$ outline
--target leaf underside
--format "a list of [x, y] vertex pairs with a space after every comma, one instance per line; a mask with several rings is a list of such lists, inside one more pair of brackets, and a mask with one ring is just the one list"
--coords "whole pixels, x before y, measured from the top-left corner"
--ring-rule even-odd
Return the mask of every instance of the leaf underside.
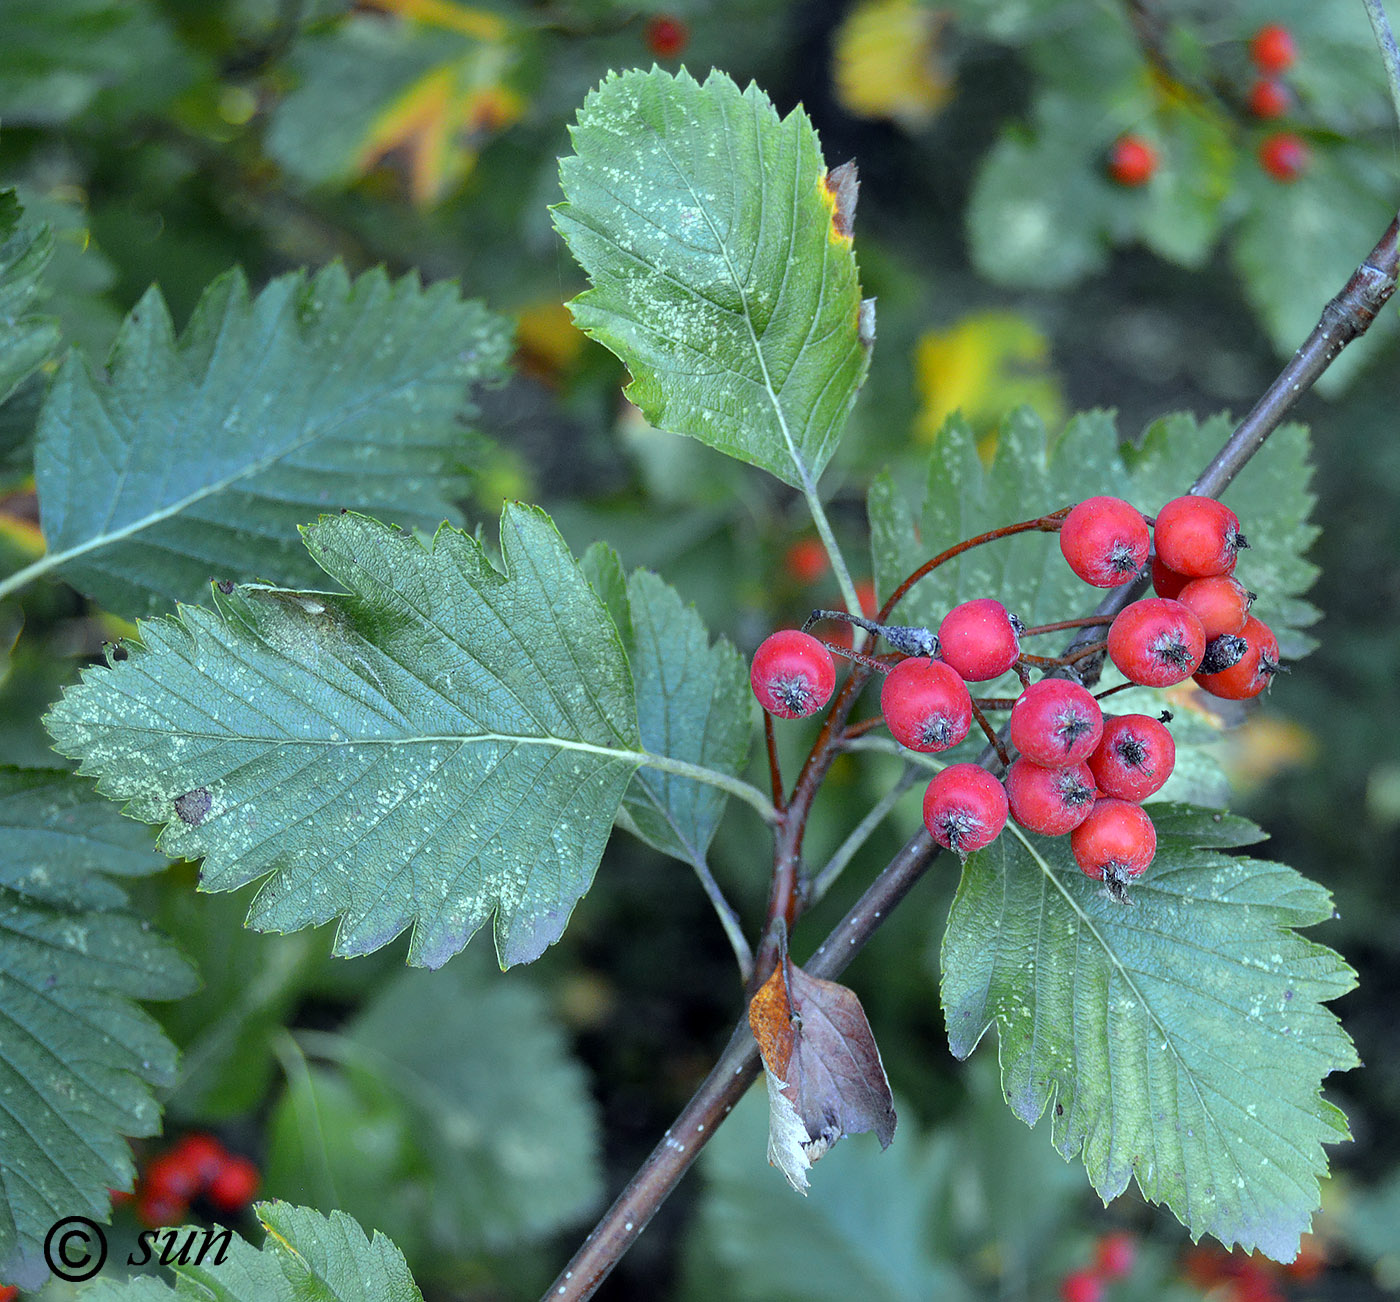
[[724, 73], [712, 72], [702, 85], [683, 70], [675, 76], [657, 70], [610, 75], [586, 100], [572, 133], [576, 154], [561, 160], [561, 183], [567, 201], [554, 209], [555, 224], [594, 286], [570, 304], [577, 324], [616, 354], [632, 373], [626, 393], [656, 427], [691, 436], [798, 487], [813, 485], [833, 452], [868, 365], [869, 349], [849, 228], [810, 123], [800, 109], [781, 119], [757, 86], [742, 92]]
[[173, 1083], [176, 1051], [155, 1022], [133, 1001], [178, 998], [195, 988], [194, 972], [172, 945], [127, 908], [125, 892], [98, 870], [129, 876], [153, 872], [164, 866], [147, 832], [73, 776], [53, 771], [0, 769], [0, 1042], [0, 1278], [36, 1286], [48, 1273], [41, 1254], [46, 1232], [60, 1217], [82, 1214], [105, 1221], [109, 1213], [109, 1188], [130, 1188], [135, 1174], [127, 1138], [153, 1135], [159, 1129], [160, 1111], [154, 1092]]
[[444, 525], [430, 547], [398, 530], [354, 514], [326, 517], [303, 531], [314, 561], [351, 594], [297, 593], [252, 584], [215, 595], [217, 610], [183, 606], [176, 617], [144, 622], [127, 660], [88, 670], [47, 717], [55, 742], [136, 818], [165, 825], [159, 844], [170, 856], [204, 857], [203, 886], [229, 890], [271, 874], [251, 904], [250, 926], [287, 932], [340, 917], [336, 953], [369, 953], [411, 926], [410, 963], [440, 967], [491, 915], [501, 964], [531, 961], [560, 936], [571, 910], [590, 884], [622, 795], [638, 762], [636, 708], [625, 656], [606, 615], [545, 513], [519, 505], [506, 508], [500, 529], [504, 576], [469, 535]]
[[[210, 578], [261, 579], [287, 586], [311, 585], [320, 575], [297, 540], [296, 526], [321, 512], [353, 507], [427, 530], [455, 514], [450, 502], [464, 491], [465, 435], [460, 423], [472, 384], [499, 376], [510, 343], [505, 323], [446, 283], [424, 288], [413, 275], [392, 283], [379, 269], [352, 280], [334, 264], [308, 279], [301, 273], [280, 277], [254, 297], [240, 272], [230, 272], [210, 284], [178, 339], [159, 291], [152, 288], [125, 320], [104, 383], [74, 354], [61, 367], [41, 414], [36, 451], [36, 483], [50, 558], [64, 578], [118, 613], [137, 616], [163, 608], [171, 600], [200, 600]], [[243, 569], [230, 576], [230, 557]]]
[[10, 396], [20, 383], [50, 356], [60, 343], [58, 324], [34, 313], [40, 290], [40, 277], [52, 253], [52, 236], [46, 227], [19, 224], [19, 210], [12, 191], [0, 192], [0, 403]]
[[1135, 1180], [1147, 1199], [1167, 1204], [1191, 1232], [1291, 1260], [1319, 1199], [1318, 1180], [1328, 1169], [1322, 1144], [1349, 1138], [1344, 1116], [1318, 1094], [1323, 1077], [1358, 1064], [1352, 1045], [1324, 1003], [1350, 990], [1354, 975], [1335, 952], [1302, 939], [1292, 928], [1317, 924], [1333, 913], [1328, 893], [1284, 865], [1220, 852], [1259, 837], [1245, 821], [1182, 806], [1153, 806], [1159, 837], [1157, 860], [1132, 887], [1131, 906], [1123, 907], [1077, 869], [1063, 841], [1013, 834], [968, 859], [949, 919], [942, 950], [942, 997], [953, 1053], [966, 1058], [992, 1024], [997, 1026], [1003, 1088], [1012, 1110], [1030, 1125], [1051, 1108], [1051, 1141], [1065, 1158], [1081, 1154], [1092, 1184], [1106, 1202]]

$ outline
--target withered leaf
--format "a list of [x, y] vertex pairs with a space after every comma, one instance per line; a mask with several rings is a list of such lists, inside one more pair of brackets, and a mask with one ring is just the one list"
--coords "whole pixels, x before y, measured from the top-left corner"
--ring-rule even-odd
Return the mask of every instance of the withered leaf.
[[769, 1159], [799, 1192], [807, 1189], [806, 1169], [844, 1135], [874, 1130], [883, 1148], [889, 1145], [897, 1123], [890, 1090], [871, 1029], [855, 992], [839, 984], [810, 976], [791, 961], [783, 942], [777, 967], [750, 1002], [749, 1020], [765, 1065], [770, 1101]]

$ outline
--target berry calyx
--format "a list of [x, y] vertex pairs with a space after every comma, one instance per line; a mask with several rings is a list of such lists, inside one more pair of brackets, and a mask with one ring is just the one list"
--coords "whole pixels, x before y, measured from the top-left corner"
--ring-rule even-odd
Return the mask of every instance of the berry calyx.
[[1250, 42], [1250, 54], [1257, 68], [1266, 73], [1280, 73], [1293, 66], [1297, 57], [1297, 47], [1292, 32], [1281, 24], [1267, 24], [1257, 30]]
[[1096, 792], [1093, 775], [1084, 763], [1048, 769], [1021, 756], [1008, 767], [1005, 780], [1010, 815], [1021, 827], [1048, 836], [1059, 836], [1070, 832], [1087, 817], [1093, 806]]
[[1287, 113], [1292, 103], [1291, 93], [1282, 82], [1271, 78], [1260, 78], [1253, 84], [1248, 99], [1249, 112], [1255, 117], [1262, 120], [1272, 120], [1280, 117]]
[[1127, 501], [1108, 496], [1086, 498], [1075, 506], [1064, 520], [1059, 533], [1060, 548], [1067, 562], [1078, 577], [1095, 587], [1108, 588], [1120, 586], [1132, 580], [1147, 560], [1151, 541], [1148, 527], [1141, 513]]
[[1138, 135], [1128, 134], [1118, 138], [1111, 147], [1107, 162], [1108, 173], [1112, 180], [1122, 186], [1133, 188], [1146, 184], [1155, 172], [1158, 164], [1157, 152], [1148, 142]]
[[1162, 598], [1145, 598], [1126, 607], [1115, 618], [1109, 629], [1107, 641], [1109, 657], [1124, 676], [1136, 684], [1153, 687], [1167, 687], [1183, 681], [1199, 669], [1205, 650], [1205, 639], [1199, 619], [1179, 601]]
[[881, 691], [881, 710], [890, 732], [902, 745], [919, 752], [936, 752], [950, 748], [966, 738], [972, 723], [972, 708], [970, 695], [963, 679], [952, 667], [939, 661], [911, 657], [900, 662], [885, 676]]
[[1095, 1248], [1095, 1266], [1100, 1277], [1106, 1280], [1126, 1279], [1132, 1272], [1136, 1261], [1137, 1250], [1135, 1237], [1129, 1233], [1120, 1231], [1104, 1235], [1097, 1241]]
[[1001, 833], [1008, 815], [1008, 799], [1002, 784], [986, 770], [975, 764], [964, 763], [950, 766], [938, 773], [929, 784], [923, 800], [923, 816], [926, 829], [936, 843], [965, 857], [991, 843]]
[[1249, 546], [1239, 530], [1239, 522], [1234, 512], [1215, 499], [1193, 494], [1176, 498], [1166, 504], [1157, 515], [1154, 530], [1156, 553], [1164, 565], [1180, 574], [1195, 578], [1232, 573], [1238, 551]]
[[1092, 753], [1101, 736], [1103, 724], [1102, 711], [1092, 694], [1080, 684], [1061, 678], [1045, 678], [1027, 687], [1017, 699], [1010, 713], [1008, 729], [1009, 739], [1023, 757], [1047, 767], [1061, 767], [1082, 762]]
[[998, 600], [981, 598], [960, 604], [947, 613], [938, 630], [939, 653], [942, 659], [966, 681], [979, 682], [996, 679], [1008, 671], [1020, 656], [1019, 623]]
[[1215, 675], [1233, 667], [1242, 659], [1248, 647], [1247, 639], [1237, 634], [1226, 634], [1209, 641], [1197, 674]]
[[1237, 660], [1226, 668], [1213, 672], [1200, 671], [1193, 678], [1203, 690], [1220, 698], [1238, 700], [1248, 699], [1258, 695], [1268, 686], [1273, 676], [1281, 667], [1276, 635], [1261, 621], [1250, 615], [1238, 637], [1244, 641], [1245, 647]]
[[1089, 815], [1071, 834], [1071, 851], [1084, 874], [1094, 880], [1104, 880], [1113, 896], [1121, 901], [1125, 898], [1124, 887], [1129, 880], [1140, 875], [1155, 856], [1156, 834], [1152, 820], [1138, 804], [1111, 797], [1105, 797], [1096, 801]]
[[1170, 732], [1159, 719], [1141, 713], [1106, 718], [1100, 743], [1086, 763], [1102, 795], [1139, 803], [1160, 789], [1172, 772], [1175, 761], [1175, 744]]
[[1276, 180], [1285, 183], [1293, 182], [1305, 171], [1310, 159], [1310, 152], [1305, 141], [1294, 132], [1279, 132], [1271, 135], [1261, 142], [1258, 152], [1259, 163], [1265, 172]]
[[239, 1212], [252, 1201], [260, 1185], [260, 1174], [256, 1165], [247, 1157], [240, 1155], [230, 1155], [208, 1186], [207, 1193], [209, 1199], [216, 1207], [228, 1212]]
[[1102, 1302], [1104, 1295], [1103, 1282], [1094, 1270], [1082, 1269], [1066, 1274], [1061, 1281], [1059, 1295], [1062, 1302]]
[[831, 654], [819, 640], [798, 630], [788, 629], [771, 634], [756, 650], [751, 667], [751, 686], [761, 705], [773, 715], [787, 719], [805, 717], [824, 707], [831, 698], [835, 683], [835, 666]]
[[683, 20], [672, 15], [655, 15], [647, 22], [644, 35], [647, 46], [658, 58], [668, 59], [678, 57], [685, 49], [689, 40], [689, 29]]
[[1238, 634], [1244, 626], [1255, 595], [1231, 575], [1215, 575], [1192, 580], [1185, 584], [1175, 598], [1193, 612], [1201, 622], [1203, 632], [1208, 643], [1226, 634]]

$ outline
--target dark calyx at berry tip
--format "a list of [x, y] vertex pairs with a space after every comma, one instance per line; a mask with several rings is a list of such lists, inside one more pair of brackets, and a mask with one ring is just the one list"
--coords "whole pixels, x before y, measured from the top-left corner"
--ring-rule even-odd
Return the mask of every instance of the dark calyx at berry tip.
[[960, 809], [949, 809], [938, 816], [938, 824], [949, 847], [961, 855], [965, 855], [964, 845], [970, 841], [979, 840], [983, 831], [983, 821], [966, 810]]
[[811, 684], [804, 675], [789, 675], [774, 678], [771, 682], [770, 689], [775, 697], [794, 715], [802, 716], [812, 712], [810, 706], [813, 696]]
[[1174, 632], [1168, 632], [1163, 634], [1152, 643], [1150, 649], [1152, 655], [1162, 663], [1170, 665], [1183, 672], [1192, 670], [1196, 665], [1190, 648], [1181, 636]]
[[1054, 723], [1054, 734], [1061, 739], [1067, 753], [1081, 737], [1092, 730], [1094, 724], [1080, 712], [1074, 709], [1069, 709], [1057, 716]]
[[1244, 637], [1233, 634], [1224, 634], [1214, 639], [1207, 644], [1198, 672], [1208, 675], [1223, 672], [1237, 664], [1244, 656], [1248, 648], [1248, 642]]
[[1110, 862], [1104, 866], [1103, 875], [1104, 884], [1110, 896], [1118, 903], [1125, 906], [1132, 906], [1133, 902], [1128, 893], [1127, 887], [1131, 877], [1122, 865], [1115, 862]]
[[921, 745], [932, 750], [940, 750], [947, 749], [961, 739], [952, 722], [944, 713], [931, 713], [919, 724], [917, 734]]
[[1085, 783], [1073, 769], [1066, 769], [1061, 772], [1057, 780], [1058, 793], [1066, 807], [1077, 808], [1093, 802], [1096, 797], [1094, 789]]
[[1129, 732], [1124, 732], [1114, 742], [1113, 749], [1118, 758], [1128, 767], [1145, 771], [1150, 775], [1152, 771], [1148, 769], [1146, 763], [1148, 752], [1141, 738]]
[[1120, 540], [1115, 542], [1108, 558], [1108, 566], [1112, 572], [1119, 575], [1134, 573], [1144, 567], [1136, 560], [1132, 548], [1127, 543]]

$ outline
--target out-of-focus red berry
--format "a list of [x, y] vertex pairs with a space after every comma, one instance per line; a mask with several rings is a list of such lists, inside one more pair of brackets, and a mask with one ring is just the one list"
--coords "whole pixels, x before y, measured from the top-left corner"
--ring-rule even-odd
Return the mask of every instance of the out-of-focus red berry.
[[1079, 1270], [1066, 1275], [1061, 1282], [1060, 1291], [1061, 1302], [1102, 1302], [1104, 1295], [1103, 1283], [1098, 1274], [1091, 1270]]
[[1118, 184], [1128, 187], [1144, 186], [1156, 171], [1158, 160], [1156, 150], [1140, 136], [1130, 134], [1119, 137], [1110, 150], [1107, 166], [1110, 177]]
[[158, 1200], [187, 1202], [200, 1192], [204, 1183], [197, 1169], [174, 1148], [152, 1158], [145, 1168], [142, 1184], [142, 1193]]
[[143, 1223], [152, 1228], [181, 1223], [188, 1212], [188, 1205], [184, 1200], [158, 1194], [146, 1188], [138, 1195], [136, 1203], [136, 1214]]
[[1095, 1246], [1095, 1262], [1097, 1270], [1103, 1278], [1113, 1280], [1126, 1278], [1131, 1274], [1135, 1263], [1137, 1249], [1135, 1237], [1128, 1232], [1116, 1232], [1101, 1236]]
[[829, 563], [825, 549], [817, 539], [806, 538], [795, 541], [789, 546], [784, 559], [785, 570], [793, 580], [803, 585], [810, 585], [826, 573]]
[[212, 1135], [204, 1132], [191, 1132], [182, 1138], [172, 1150], [172, 1154], [195, 1172], [201, 1189], [206, 1186], [216, 1177], [230, 1156], [219, 1140]]
[[1270, 120], [1278, 118], [1287, 113], [1292, 103], [1291, 93], [1283, 83], [1275, 79], [1267, 78], [1259, 78], [1252, 86], [1248, 100], [1249, 111], [1253, 116], [1262, 120]]
[[10, 1285], [0, 1286], [0, 1302], [13, 1302], [18, 1296], [18, 1286]]
[[1257, 30], [1250, 43], [1250, 52], [1255, 65], [1262, 71], [1268, 73], [1280, 73], [1293, 66], [1297, 58], [1297, 46], [1294, 36], [1288, 28], [1280, 24], [1268, 24]]
[[260, 1174], [257, 1167], [249, 1158], [239, 1155], [231, 1155], [208, 1186], [208, 1197], [214, 1205], [225, 1211], [233, 1212], [240, 1211], [252, 1201], [260, 1185]]
[[689, 40], [688, 26], [678, 17], [663, 14], [654, 16], [646, 23], [645, 38], [648, 47], [658, 58], [669, 59], [678, 57], [685, 49]]
[[1296, 180], [1306, 168], [1310, 157], [1308, 146], [1297, 134], [1290, 132], [1279, 132], [1269, 136], [1260, 144], [1258, 155], [1261, 167], [1274, 179], [1286, 183]]

